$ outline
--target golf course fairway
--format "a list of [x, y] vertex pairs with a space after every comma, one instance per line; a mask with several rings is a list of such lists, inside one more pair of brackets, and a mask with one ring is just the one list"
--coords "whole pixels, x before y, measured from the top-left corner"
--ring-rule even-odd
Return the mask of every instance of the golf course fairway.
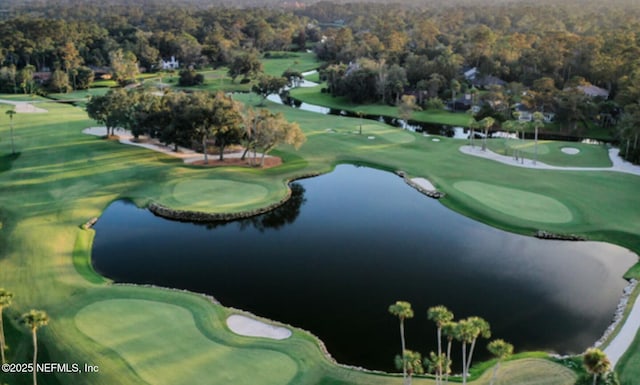
[[[17, 114], [13, 120], [17, 153], [11, 155], [8, 124], [0, 123], [0, 285], [15, 294], [13, 305], [3, 310], [10, 362], [31, 362], [31, 333], [16, 322], [19, 315], [33, 308], [47, 311], [51, 322], [38, 331], [41, 361], [91, 364], [100, 368], [97, 373], [39, 373], [39, 384], [206, 384], [402, 384], [402, 376], [366, 372], [334, 364], [311, 334], [294, 328], [292, 337], [280, 341], [235, 335], [226, 326], [225, 319], [238, 311], [229, 309], [202, 295], [167, 289], [114, 284], [92, 272], [90, 258], [93, 230], [80, 228], [90, 219], [98, 216], [114, 200], [127, 199], [142, 207], [154, 202], [178, 209], [214, 212], [244, 212], [279, 202], [287, 193], [287, 182], [303, 176], [327, 172], [340, 163], [368, 164], [389, 171], [401, 170], [411, 177], [425, 177], [447, 195], [441, 203], [470, 217], [507, 230], [530, 235], [541, 227], [551, 232], [580, 234], [591, 240], [611, 242], [640, 252], [640, 205], [635, 204], [640, 186], [639, 176], [603, 171], [547, 171], [516, 168], [459, 153], [461, 142], [443, 137], [440, 142], [374, 122], [367, 122], [359, 136], [359, 119], [319, 115], [272, 104], [267, 107], [300, 124], [308, 140], [298, 151], [286, 145], [274, 151], [285, 163], [267, 170], [227, 167], [205, 168], [185, 164], [168, 155], [81, 133], [84, 128], [95, 126], [82, 109], [28, 97], [47, 113]], [[576, 377], [572, 370], [546, 359], [528, 357], [502, 363], [497, 384], [531, 384], [572, 385]], [[515, 191], [527, 200], [535, 191], [534, 203], [511, 210], [509, 200], [499, 201]], [[29, 384], [31, 376], [2, 374], [0, 383]], [[605, 163], [607, 150], [581, 152], [573, 157], [589, 156]], [[473, 384], [489, 384], [491, 370], [473, 376]], [[413, 384], [435, 384], [430, 378], [415, 378]], [[12, 106], [0, 104], [0, 117]], [[553, 213], [539, 210], [548, 204], [555, 208]], [[478, 191], [498, 196], [493, 200]], [[248, 94], [237, 98], [249, 103]], [[637, 356], [640, 350], [634, 348], [629, 354]]]

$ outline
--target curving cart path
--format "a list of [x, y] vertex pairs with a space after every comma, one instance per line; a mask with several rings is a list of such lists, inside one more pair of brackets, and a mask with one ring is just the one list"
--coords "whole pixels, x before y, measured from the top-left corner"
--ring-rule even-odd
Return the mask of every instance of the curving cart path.
[[[609, 149], [609, 156], [613, 164], [613, 167], [597, 168], [563, 167], [551, 166], [538, 161], [535, 165], [531, 159], [525, 159], [523, 164], [515, 160], [511, 157], [500, 155], [489, 150], [482, 151], [480, 147], [473, 147], [466, 145], [460, 147], [460, 151], [466, 154], [496, 161], [505, 164], [513, 166], [539, 169], [556, 170], [591, 171], [611, 171], [628, 173], [640, 176], [640, 167], [632, 164], [624, 160], [618, 155], [619, 149], [615, 148]], [[640, 296], [638, 296], [633, 305], [630, 313], [622, 325], [618, 334], [612, 339], [604, 350], [611, 363], [612, 367], [615, 367], [618, 361], [631, 345], [640, 328]]]

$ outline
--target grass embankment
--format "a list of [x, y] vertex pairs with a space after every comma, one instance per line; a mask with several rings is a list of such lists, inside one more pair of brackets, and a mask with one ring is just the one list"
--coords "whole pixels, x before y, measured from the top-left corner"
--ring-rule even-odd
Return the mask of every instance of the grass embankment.
[[[339, 110], [349, 111], [354, 113], [361, 112], [370, 115], [379, 115], [399, 118], [400, 115], [397, 107], [384, 104], [367, 104], [363, 105], [353, 103], [345, 97], [333, 97], [327, 93], [321, 93], [320, 90], [323, 86], [315, 86], [317, 87], [299, 88], [290, 91], [290, 95], [295, 98], [304, 102]], [[428, 123], [467, 127], [469, 122], [470, 116], [464, 113], [454, 113], [442, 110], [425, 110], [412, 113], [411, 120]]]
[[[205, 169], [186, 165], [165, 155], [82, 134], [81, 129], [95, 124], [79, 109], [56, 103], [41, 103], [50, 113], [14, 116], [18, 156], [1, 158], [0, 187], [0, 214], [3, 224], [0, 234], [0, 285], [16, 293], [15, 304], [6, 313], [9, 320], [32, 307], [48, 311], [53, 321], [39, 333], [52, 361], [89, 363], [100, 366], [99, 374], [66, 374], [58, 377], [63, 384], [163, 383], [166, 378], [174, 383], [197, 384], [203, 369], [212, 383], [228, 384], [244, 378], [247, 366], [260, 369], [253, 382], [274, 383], [290, 377], [295, 384], [401, 384], [402, 378], [362, 373], [336, 366], [324, 358], [313, 338], [298, 330], [290, 340], [278, 341], [235, 336], [222, 325], [229, 310], [199, 296], [175, 291], [104, 284], [82, 260], [92, 233], [78, 226], [101, 213], [112, 200], [127, 198], [142, 206], [153, 200], [185, 208], [207, 209], [211, 211], [242, 211], [277, 201], [286, 193], [285, 181], [304, 174], [329, 171], [336, 163], [351, 162], [374, 165], [387, 170], [401, 169], [413, 176], [427, 177], [448, 194], [443, 203], [488, 222], [526, 234], [539, 227], [558, 232], [581, 232], [591, 237], [640, 248], [637, 207], [630, 205], [640, 184], [639, 177], [605, 172], [555, 172], [518, 169], [461, 154], [457, 149], [461, 142], [444, 138], [439, 142], [374, 122], [364, 124], [364, 135], [357, 135], [357, 120], [314, 114], [269, 104], [270, 108], [282, 112], [302, 126], [309, 139], [299, 152], [283, 146], [278, 153], [286, 161], [282, 166], [267, 170], [223, 168]], [[490, 202], [472, 200], [454, 184], [468, 181], [544, 195], [561, 203], [573, 214], [571, 222], [549, 223], [522, 219], [491, 206]], [[572, 372], [548, 361], [535, 361], [542, 367], [528, 374], [533, 362], [518, 360], [504, 365], [514, 369], [500, 376], [506, 384], [572, 384]], [[9, 352], [13, 362], [29, 362], [30, 337], [26, 332], [12, 336], [14, 349]], [[0, 152], [9, 153], [8, 127], [0, 124]], [[192, 346], [207, 353], [188, 360]], [[42, 375], [42, 383], [57, 383], [52, 375]], [[517, 201], [517, 192], [503, 199]], [[209, 189], [206, 202], [199, 192]], [[431, 384], [431, 380], [419, 379], [417, 384]], [[0, 105], [0, 116], [10, 107]], [[21, 381], [5, 376], [0, 381]], [[477, 383], [487, 383], [487, 373]], [[216, 201], [225, 201], [225, 207], [218, 207]]]

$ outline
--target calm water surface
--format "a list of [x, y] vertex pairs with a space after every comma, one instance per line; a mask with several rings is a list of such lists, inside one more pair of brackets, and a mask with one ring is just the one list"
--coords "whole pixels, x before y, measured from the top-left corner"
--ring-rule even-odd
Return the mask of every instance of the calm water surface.
[[[224, 304], [312, 331], [325, 342], [330, 352], [339, 362], [386, 370], [393, 370], [393, 358], [400, 350], [398, 320], [386, 312], [389, 305], [399, 299], [411, 301], [417, 316], [406, 322], [407, 347], [425, 354], [436, 349], [435, 328], [426, 316], [426, 308], [443, 303], [455, 312], [457, 320], [474, 314], [486, 318], [492, 326], [493, 338], [503, 338], [513, 343], [518, 351], [538, 349], [563, 353], [579, 353], [601, 336], [610, 321], [626, 281], [620, 278], [638, 257], [623, 248], [602, 243], [546, 241], [507, 233], [463, 217], [413, 190], [395, 175], [374, 169], [343, 165], [330, 174], [294, 183], [295, 197], [281, 210], [247, 220], [206, 226], [165, 220], [123, 201], [112, 203], [97, 223], [92, 260], [97, 271], [119, 282], [150, 283], [211, 294]], [[476, 350], [480, 357], [485, 354], [486, 342], [481, 342]]]

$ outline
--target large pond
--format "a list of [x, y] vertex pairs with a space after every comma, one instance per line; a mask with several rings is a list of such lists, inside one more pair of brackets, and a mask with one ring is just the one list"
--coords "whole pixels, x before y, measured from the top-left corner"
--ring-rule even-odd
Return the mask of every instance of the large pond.
[[[603, 243], [546, 241], [504, 232], [466, 218], [415, 191], [395, 175], [374, 169], [343, 165], [330, 174], [293, 183], [294, 197], [282, 208], [265, 215], [242, 221], [202, 225], [165, 220], [122, 200], [112, 204], [98, 221], [93, 251], [94, 266], [98, 272], [117, 281], [181, 288], [211, 294], [224, 304], [312, 331], [326, 343], [329, 351], [339, 362], [377, 369], [393, 370], [393, 356], [400, 351], [398, 320], [386, 312], [389, 305], [399, 299], [411, 301], [417, 316], [406, 322], [407, 346], [424, 354], [435, 349], [435, 327], [426, 317], [426, 308], [443, 303], [455, 312], [457, 319], [475, 314], [490, 321], [494, 337], [511, 341], [518, 351], [539, 349], [561, 353], [578, 353], [598, 339], [610, 322], [626, 281], [620, 278], [638, 257], [623, 248]], [[486, 356], [483, 342], [475, 351]]]

